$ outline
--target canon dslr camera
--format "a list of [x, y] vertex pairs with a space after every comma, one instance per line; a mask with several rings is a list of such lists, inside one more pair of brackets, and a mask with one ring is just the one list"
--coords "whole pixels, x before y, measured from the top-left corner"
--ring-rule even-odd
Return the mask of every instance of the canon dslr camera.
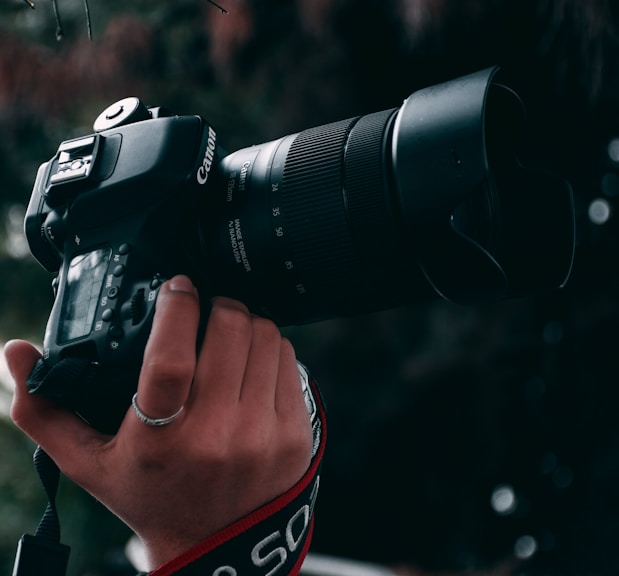
[[32, 254], [49, 271], [57, 274], [54, 283], [56, 298], [46, 330], [43, 356], [29, 382], [31, 391], [58, 399], [98, 429], [114, 433], [122, 419], [135, 389], [160, 284], [177, 273], [188, 274], [197, 285], [204, 303], [215, 294], [241, 299], [254, 312], [286, 325], [385, 309], [438, 296], [460, 303], [517, 296], [563, 285], [570, 272], [574, 245], [572, 193], [566, 181], [525, 169], [519, 164], [518, 147], [525, 118], [522, 103], [513, 91], [497, 80], [498, 68], [493, 68], [415, 92], [396, 108], [332, 123], [228, 154], [223, 153], [213, 128], [200, 116], [178, 116], [162, 108], [148, 108], [134, 97], [110, 105], [95, 121], [93, 134], [61, 143], [55, 156], [39, 168], [24, 225]]

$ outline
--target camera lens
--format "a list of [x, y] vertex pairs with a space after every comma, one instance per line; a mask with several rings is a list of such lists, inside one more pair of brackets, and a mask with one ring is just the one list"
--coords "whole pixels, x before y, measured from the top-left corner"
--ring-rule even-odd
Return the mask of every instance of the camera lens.
[[413, 274], [420, 275], [411, 264], [410, 254], [402, 254], [399, 217], [393, 206], [389, 170], [390, 135], [396, 110], [392, 109], [321, 126], [273, 142], [240, 150], [225, 157], [219, 162], [220, 197], [208, 199], [203, 234], [212, 291], [229, 294], [244, 301], [257, 312], [273, 318], [280, 324], [302, 323], [338, 315], [344, 316], [395, 306], [403, 302]]
[[457, 232], [470, 239], [491, 254], [496, 254], [498, 240], [497, 236], [499, 231], [497, 224], [500, 220], [500, 205], [493, 179], [490, 173], [488, 184], [477, 189], [462, 203], [456, 207], [451, 217], [452, 226]]
[[[377, 311], [439, 296], [464, 304], [480, 299], [504, 298], [563, 284], [569, 275], [573, 253], [573, 210], [570, 187], [563, 181], [522, 168], [516, 156], [525, 112], [516, 93], [492, 80], [497, 69], [490, 69], [412, 93], [400, 107], [332, 123], [230, 153], [217, 161], [216, 182], [203, 200], [201, 229], [207, 294], [225, 294], [243, 300], [253, 311], [286, 325]], [[547, 243], [548, 227], [553, 226], [553, 244]]]

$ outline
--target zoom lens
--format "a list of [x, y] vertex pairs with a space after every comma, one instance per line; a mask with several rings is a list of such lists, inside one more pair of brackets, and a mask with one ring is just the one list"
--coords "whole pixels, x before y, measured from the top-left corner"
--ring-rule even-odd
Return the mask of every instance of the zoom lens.
[[209, 217], [204, 227], [210, 274], [216, 280], [214, 289], [241, 299], [257, 312], [275, 319], [281, 324], [300, 323], [338, 315], [347, 315], [401, 304], [410, 275], [402, 273], [402, 257], [399, 253], [398, 223], [389, 191], [388, 145], [395, 109], [317, 127], [262, 145], [240, 150], [223, 158], [219, 163], [221, 182], [218, 188], [227, 190], [225, 196], [210, 200], [206, 211]]
[[[207, 293], [229, 295], [245, 302], [254, 312], [271, 318], [281, 325], [300, 324], [326, 318], [361, 314], [438, 296], [463, 302], [514, 295], [512, 285], [520, 290], [561, 285], [568, 278], [573, 252], [573, 217], [570, 188], [563, 180], [544, 178], [522, 169], [516, 159], [516, 142], [525, 116], [517, 94], [492, 81], [497, 69], [490, 69], [413, 93], [401, 107], [328, 124], [231, 153], [217, 161], [218, 180], [204, 201], [202, 231]], [[545, 222], [539, 213], [533, 230], [527, 223], [527, 209], [520, 197], [546, 197], [544, 211], [558, 216]], [[517, 258], [555, 262], [551, 270], [538, 269], [539, 277], [527, 278], [527, 265], [513, 262]], [[556, 227], [552, 255], [542, 248], [549, 224]], [[520, 255], [516, 229], [528, 229], [527, 251]], [[507, 254], [508, 268], [526, 276], [512, 281], [496, 254]], [[515, 237], [514, 246], [501, 228], [508, 222], [507, 232]], [[518, 221], [502, 212], [505, 203]]]

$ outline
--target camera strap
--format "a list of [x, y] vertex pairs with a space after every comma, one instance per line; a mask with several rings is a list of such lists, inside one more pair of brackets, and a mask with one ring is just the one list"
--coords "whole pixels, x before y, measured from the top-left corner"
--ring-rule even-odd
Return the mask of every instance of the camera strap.
[[54, 461], [38, 445], [33, 456], [34, 464], [48, 498], [48, 503], [34, 536], [25, 533], [19, 541], [13, 571], [13, 576], [65, 576], [67, 568], [70, 548], [60, 542], [60, 525], [55, 503], [60, 473]]
[[[68, 564], [70, 548], [60, 542], [60, 524], [56, 507], [56, 495], [61, 474], [55, 463], [41, 447], [37, 446], [33, 456], [34, 465], [48, 498], [48, 503], [35, 534], [24, 534], [19, 541], [13, 569], [13, 576], [65, 576]], [[71, 383], [90, 384], [96, 376], [96, 365], [82, 358], [66, 358], [51, 367], [42, 359], [38, 360], [29, 376], [27, 384], [30, 393], [41, 394], [53, 397], [66, 392]], [[53, 394], [47, 392], [54, 389]]]

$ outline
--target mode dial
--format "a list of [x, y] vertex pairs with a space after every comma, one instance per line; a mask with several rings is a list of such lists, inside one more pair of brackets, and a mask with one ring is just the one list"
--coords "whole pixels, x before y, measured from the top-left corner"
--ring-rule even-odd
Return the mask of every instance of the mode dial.
[[64, 242], [66, 238], [66, 224], [62, 215], [53, 209], [47, 216], [42, 226], [42, 233], [45, 239], [54, 246], [57, 250], [62, 251], [64, 247]]
[[97, 118], [94, 123], [93, 128], [95, 132], [101, 132], [108, 129], [149, 119], [151, 118], [149, 111], [145, 105], [136, 97], [129, 97], [116, 102], [111, 105], [102, 112]]

